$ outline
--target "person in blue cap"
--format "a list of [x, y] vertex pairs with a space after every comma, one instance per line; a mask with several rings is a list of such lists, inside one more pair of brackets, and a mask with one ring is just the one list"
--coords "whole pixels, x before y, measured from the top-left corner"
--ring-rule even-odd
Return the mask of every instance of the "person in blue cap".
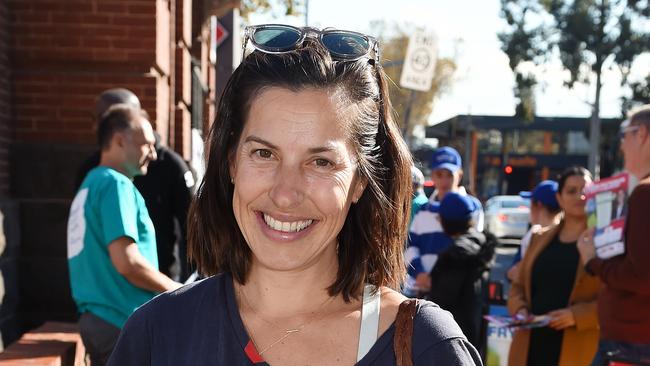
[[428, 293], [430, 286], [429, 273], [434, 266], [439, 254], [452, 244], [450, 238], [444, 234], [438, 218], [440, 202], [449, 192], [455, 192], [470, 197], [478, 207], [473, 213], [472, 221], [475, 229], [479, 232], [483, 232], [484, 216], [481, 204], [475, 197], [469, 196], [460, 183], [462, 179], [462, 161], [459, 153], [453, 147], [441, 147], [435, 151], [429, 164], [432, 170], [431, 177], [436, 190], [431, 195], [427, 204], [421, 207], [419, 211], [414, 217], [411, 224], [405, 257], [408, 268], [408, 275], [403, 290], [404, 295], [413, 297]]
[[477, 349], [481, 349], [481, 328], [484, 305], [484, 291], [487, 285], [489, 271], [494, 258], [496, 243], [496, 238], [491, 235], [478, 232], [473, 225], [474, 213], [481, 208], [472, 197], [455, 192], [449, 192], [440, 203], [439, 212], [440, 223], [444, 232], [451, 240], [452, 244], [439, 255], [437, 262], [430, 273], [431, 281], [431, 289], [429, 293], [429, 300], [433, 301], [446, 310], [450, 311], [468, 339]]
[[520, 196], [531, 200], [530, 217], [531, 229], [522, 237], [519, 249], [513, 260], [512, 266], [507, 273], [508, 279], [512, 280], [516, 274], [518, 267], [517, 265], [526, 252], [533, 234], [543, 228], [558, 222], [559, 218], [558, 214], [561, 210], [556, 197], [558, 188], [558, 182], [551, 180], [546, 180], [541, 182], [531, 191], [526, 191], [520, 192]]

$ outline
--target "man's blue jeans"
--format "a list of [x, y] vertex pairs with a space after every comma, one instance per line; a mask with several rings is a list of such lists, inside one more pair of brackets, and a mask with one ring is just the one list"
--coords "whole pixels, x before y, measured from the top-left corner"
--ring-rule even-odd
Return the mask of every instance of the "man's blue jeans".
[[650, 344], [636, 344], [617, 341], [605, 340], [600, 340], [597, 352], [591, 366], [607, 366], [610, 360], [632, 363], [634, 365], [650, 365]]

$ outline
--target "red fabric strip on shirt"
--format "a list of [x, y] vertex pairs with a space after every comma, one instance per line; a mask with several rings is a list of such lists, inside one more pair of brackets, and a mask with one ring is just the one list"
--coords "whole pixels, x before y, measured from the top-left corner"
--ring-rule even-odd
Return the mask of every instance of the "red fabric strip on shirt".
[[252, 363], [261, 363], [265, 362], [263, 358], [260, 356], [253, 343], [250, 339], [244, 350], [247, 356]]

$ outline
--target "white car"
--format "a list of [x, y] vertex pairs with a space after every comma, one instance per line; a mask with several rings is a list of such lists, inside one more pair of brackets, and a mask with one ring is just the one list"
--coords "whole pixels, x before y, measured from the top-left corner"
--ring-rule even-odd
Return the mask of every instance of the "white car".
[[512, 195], [510, 196], [495, 196], [488, 200], [485, 205], [485, 229], [494, 235], [499, 238], [522, 238], [527, 231], [529, 226], [530, 210], [530, 201], [519, 196]]

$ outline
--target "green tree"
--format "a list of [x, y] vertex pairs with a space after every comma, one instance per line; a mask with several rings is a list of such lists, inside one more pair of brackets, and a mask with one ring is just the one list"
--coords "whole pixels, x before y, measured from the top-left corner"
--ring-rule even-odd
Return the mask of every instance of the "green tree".
[[305, 4], [305, 0], [241, 0], [240, 13], [242, 17], [247, 18], [248, 14], [254, 12], [268, 12], [274, 10], [282, 10], [285, 15], [299, 15], [304, 14]]
[[[406, 141], [412, 141], [413, 130], [418, 125], [426, 126], [429, 117], [433, 109], [435, 97], [449, 90], [452, 84], [456, 66], [452, 58], [438, 58], [437, 60], [431, 88], [428, 92], [415, 92], [398, 86], [410, 34], [415, 29], [395, 24], [390, 24], [384, 21], [376, 21], [371, 23], [371, 34], [377, 37], [380, 44], [382, 64], [389, 79], [389, 88], [390, 98], [396, 115], [396, 119], [404, 132]], [[406, 127], [405, 118], [410, 102], [411, 108], [409, 115], [409, 122]]]
[[592, 105], [590, 128], [591, 149], [589, 159], [589, 167], [597, 177], [600, 169], [599, 158], [600, 126], [600, 96], [603, 83], [602, 76], [605, 67], [618, 67], [623, 75], [623, 86], [629, 86], [628, 77], [632, 63], [637, 56], [650, 50], [650, 32], [648, 28], [650, 7], [647, 0], [501, 0], [501, 16], [507, 21], [508, 29], [499, 35], [503, 49], [510, 59], [510, 67], [516, 75], [515, 93], [519, 100], [517, 110], [520, 116], [531, 119], [534, 114], [534, 87], [537, 81], [526, 65], [537, 65], [548, 62], [554, 57], [558, 56], [565, 70], [569, 72], [570, 78], [564, 82], [569, 89], [576, 83], [589, 83], [595, 80], [595, 93]]
[[636, 81], [630, 83], [631, 93], [629, 97], [622, 98], [623, 102], [622, 115], [625, 116], [626, 112], [632, 108], [636, 105], [646, 104], [650, 104], [650, 74], [648, 74], [644, 80]]

